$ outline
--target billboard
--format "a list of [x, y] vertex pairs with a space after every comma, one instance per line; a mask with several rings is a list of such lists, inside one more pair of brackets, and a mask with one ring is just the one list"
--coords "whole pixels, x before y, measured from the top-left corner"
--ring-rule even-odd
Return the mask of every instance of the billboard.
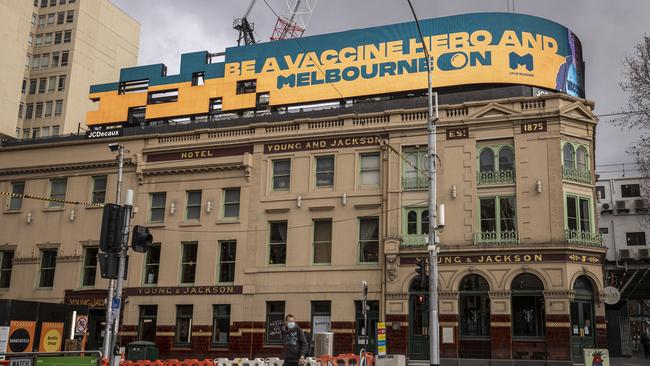
[[[146, 119], [207, 113], [211, 99], [220, 98], [220, 107], [223, 111], [255, 108], [261, 94], [265, 94], [271, 107], [426, 89], [427, 85], [427, 62], [423, 47], [427, 47], [433, 59], [432, 70], [434, 88], [476, 84], [520, 84], [554, 90], [578, 97], [584, 97], [584, 65], [580, 41], [572, 32], [557, 23], [539, 17], [508, 13], [477, 13], [422, 20], [420, 22], [425, 44], [420, 41], [415, 22], [410, 22], [230, 48], [226, 49], [224, 62], [210, 64], [207, 52], [184, 54], [181, 58], [181, 69], [178, 75], [166, 76], [163, 64], [123, 69], [118, 83], [91, 86], [91, 99], [100, 101], [99, 111], [89, 112], [88, 125], [127, 120], [126, 109], [146, 105]], [[168, 92], [178, 96], [152, 103], [146, 92]], [[137, 93], [126, 93], [123, 87], [126, 83], [147, 79]], [[191, 81], [198, 72], [204, 75], [204, 85], [197, 85]]]

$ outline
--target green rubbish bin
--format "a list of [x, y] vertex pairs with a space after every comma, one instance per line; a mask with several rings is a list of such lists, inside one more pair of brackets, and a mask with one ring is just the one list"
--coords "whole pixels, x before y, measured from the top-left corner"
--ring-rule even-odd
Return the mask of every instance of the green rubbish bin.
[[131, 361], [144, 360], [148, 360], [153, 361], [158, 359], [159, 351], [158, 347], [154, 343], [146, 341], [135, 341], [128, 344], [126, 348], [126, 359]]

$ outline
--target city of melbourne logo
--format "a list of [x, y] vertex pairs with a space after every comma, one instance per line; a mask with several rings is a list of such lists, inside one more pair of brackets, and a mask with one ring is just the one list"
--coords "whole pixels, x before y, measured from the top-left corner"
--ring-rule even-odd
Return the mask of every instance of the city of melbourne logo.
[[534, 63], [532, 54], [528, 53], [521, 55], [513, 51], [509, 55], [509, 68], [512, 70], [516, 70], [520, 66], [524, 66], [527, 71], [532, 72], [534, 69]]

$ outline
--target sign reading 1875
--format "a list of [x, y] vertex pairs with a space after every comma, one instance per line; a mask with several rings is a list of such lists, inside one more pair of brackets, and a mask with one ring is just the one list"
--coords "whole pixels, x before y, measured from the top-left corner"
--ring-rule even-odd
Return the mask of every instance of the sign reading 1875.
[[547, 125], [546, 121], [537, 121], [535, 122], [526, 122], [521, 124], [521, 133], [525, 133], [546, 132], [547, 130]]

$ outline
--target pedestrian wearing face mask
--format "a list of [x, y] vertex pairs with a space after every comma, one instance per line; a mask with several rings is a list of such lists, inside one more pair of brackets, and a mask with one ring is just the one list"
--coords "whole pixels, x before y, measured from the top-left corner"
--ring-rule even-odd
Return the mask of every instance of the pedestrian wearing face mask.
[[284, 361], [284, 366], [290, 366], [305, 365], [305, 356], [308, 350], [308, 343], [302, 329], [296, 324], [294, 315], [288, 314], [285, 318], [285, 324], [281, 329], [283, 344], [284, 346], [281, 357]]

